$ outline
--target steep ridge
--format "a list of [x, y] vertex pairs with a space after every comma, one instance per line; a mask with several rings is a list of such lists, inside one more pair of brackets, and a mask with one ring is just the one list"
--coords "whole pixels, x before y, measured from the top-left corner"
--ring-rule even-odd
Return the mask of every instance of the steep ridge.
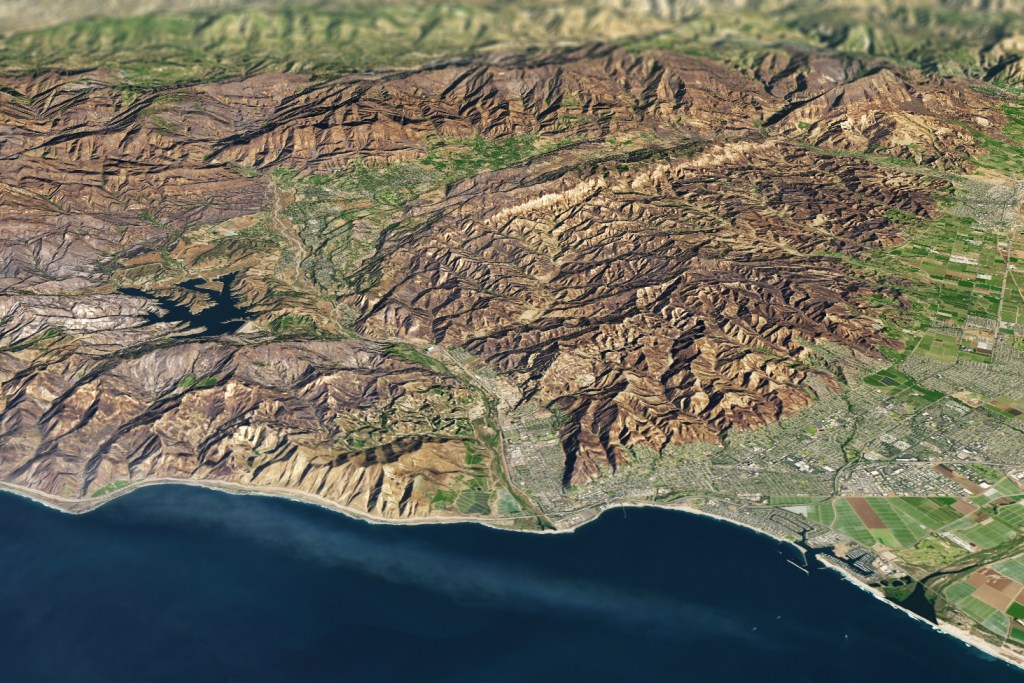
[[897, 228], [883, 217], [887, 210], [927, 216], [930, 189], [914, 176], [876, 170], [857, 160], [825, 156], [772, 141], [729, 143], [684, 159], [619, 170], [610, 163], [536, 185], [512, 171], [502, 173], [498, 196], [452, 196], [439, 216], [414, 235], [385, 246], [370, 267], [384, 272], [380, 284], [359, 296], [360, 332], [369, 337], [410, 339], [465, 348], [501, 369], [531, 396], [572, 415], [560, 434], [570, 459], [565, 482], [579, 483], [628, 457], [629, 448], [642, 445], [658, 450], [672, 443], [714, 439], [729, 427], [755, 428], [808, 405], [812, 398], [803, 387], [809, 370], [800, 366], [808, 340], [830, 340], [872, 355], [885, 340], [863, 304], [875, 290], [826, 254], [858, 251], [898, 240]]
[[[564, 485], [580, 485], [627, 461], [633, 449], [718, 439], [730, 429], [755, 429], [807, 407], [815, 398], [809, 384], [838, 386], [824, 369], [805, 363], [811, 345], [825, 340], [871, 356], [887, 344], [872, 296], [901, 301], [892, 284], [867, 281], [843, 260], [901, 241], [903, 224], [893, 216], [932, 217], [943, 176], [907, 170], [890, 161], [909, 160], [941, 170], [967, 167], [975, 139], [957, 120], [995, 128], [1004, 120], [998, 100], [963, 83], [880, 64], [862, 72], [840, 57], [774, 49], [752, 70], [739, 71], [705, 59], [655, 50], [635, 53], [604, 44], [575, 49], [501, 54], [318, 82], [293, 74], [267, 74], [215, 83], [126, 92], [110, 72], [6, 77], [0, 96], [0, 343], [3, 353], [0, 479], [71, 499], [107, 492], [113, 484], [156, 478], [193, 478], [292, 488], [376, 515], [489, 514], [515, 497], [504, 488], [497, 399], [448, 354], [470, 354], [522, 401], [535, 401], [557, 415]], [[162, 319], [154, 294], [200, 311], [211, 303], [187, 281], [212, 279], [237, 272], [234, 294], [252, 317], [235, 334], [181, 345], [185, 325]]]

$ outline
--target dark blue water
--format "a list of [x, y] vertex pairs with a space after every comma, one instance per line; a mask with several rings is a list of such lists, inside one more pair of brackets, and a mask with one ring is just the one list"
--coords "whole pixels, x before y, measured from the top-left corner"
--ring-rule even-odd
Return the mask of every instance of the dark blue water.
[[230, 273], [210, 281], [203, 278], [196, 278], [177, 284], [179, 288], [203, 295], [209, 300], [209, 305], [201, 310], [195, 311], [171, 297], [156, 295], [137, 288], [125, 287], [118, 290], [122, 294], [150, 299], [160, 306], [161, 312], [147, 314], [147, 324], [164, 323], [184, 323], [191, 336], [216, 336], [235, 332], [254, 316], [240, 305], [239, 299], [231, 292], [238, 273]]
[[573, 534], [531, 535], [497, 531], [474, 525], [373, 526], [304, 504], [259, 497], [237, 497], [195, 488], [167, 486], [140, 490], [84, 516], [68, 516], [11, 495], [0, 496], [0, 681], [472, 681], [774, 681], [1024, 681], [1024, 675], [910, 619], [825, 570], [805, 575], [784, 560], [792, 551], [765, 538], [727, 524], [668, 511], [634, 510], [610, 513]]

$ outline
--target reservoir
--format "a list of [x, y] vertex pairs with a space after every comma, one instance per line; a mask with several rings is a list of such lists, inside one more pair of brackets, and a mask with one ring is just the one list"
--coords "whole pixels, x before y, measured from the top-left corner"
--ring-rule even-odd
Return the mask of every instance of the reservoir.
[[162, 309], [162, 313], [151, 313], [147, 316], [149, 324], [158, 323], [184, 323], [191, 336], [212, 337], [236, 332], [251, 315], [240, 306], [237, 298], [231, 291], [238, 273], [229, 273], [210, 282], [202, 278], [193, 279], [177, 284], [179, 288], [198, 294], [208, 299], [208, 305], [200, 310], [195, 311], [171, 297], [156, 295], [140, 289], [127, 287], [117, 290], [122, 294], [150, 299]]
[[0, 494], [0, 650], [5, 681], [441, 681], [449, 682], [620, 681], [987, 681], [1024, 681], [1024, 674], [908, 617], [826, 570], [803, 572], [788, 562], [794, 550], [738, 526], [677, 512], [651, 509], [614, 510], [573, 533], [536, 535], [495, 530], [472, 524], [377, 526], [303, 503], [256, 496], [237, 496], [188, 486], [156, 486], [132, 492], [82, 516], [67, 515], [12, 495]]

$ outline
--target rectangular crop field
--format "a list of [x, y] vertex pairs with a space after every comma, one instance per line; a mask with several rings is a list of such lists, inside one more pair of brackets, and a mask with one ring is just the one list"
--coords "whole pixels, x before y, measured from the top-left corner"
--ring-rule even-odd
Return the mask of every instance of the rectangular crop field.
[[1024, 505], [1017, 503], [998, 507], [997, 516], [999, 520], [1005, 523], [1018, 528], [1024, 526]]
[[916, 521], [913, 516], [901, 511], [898, 499], [876, 498], [869, 498], [869, 503], [881, 519], [885, 522], [885, 526], [893, 533], [899, 547], [909, 547], [915, 544], [929, 533], [931, 529]]
[[846, 500], [839, 499], [834, 502], [835, 514], [834, 529], [849, 536], [863, 545], [870, 546], [874, 545], [875, 541], [873, 536], [857, 514]]
[[892, 500], [893, 507], [903, 514], [929, 529], [939, 529], [964, 516], [952, 508], [957, 499], [947, 497], [937, 498], [927, 498], [909, 497]]
[[992, 519], [984, 523], [974, 525], [967, 529], [957, 532], [958, 535], [984, 549], [990, 549], [1012, 539], [1016, 534], [1010, 527], [996, 519]]
[[1024, 558], [1020, 557], [1016, 557], [1000, 561], [993, 565], [993, 568], [1000, 573], [1020, 583], [1024, 584]]

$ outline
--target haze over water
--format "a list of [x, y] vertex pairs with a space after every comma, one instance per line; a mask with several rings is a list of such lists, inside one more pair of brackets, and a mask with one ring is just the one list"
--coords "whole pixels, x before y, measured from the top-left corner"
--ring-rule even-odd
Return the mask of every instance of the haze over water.
[[66, 515], [9, 494], [0, 496], [0, 651], [4, 681], [516, 681], [732, 681], [746, 676], [761, 681], [903, 681], [1024, 681], [1023, 674], [907, 617], [827, 571], [801, 572], [785, 561], [791, 549], [743, 529], [704, 518], [653, 509], [612, 512], [572, 534], [540, 535], [496, 531], [477, 525], [372, 526], [316, 507], [278, 499], [234, 496], [182, 485], [142, 489], [83, 516]]

